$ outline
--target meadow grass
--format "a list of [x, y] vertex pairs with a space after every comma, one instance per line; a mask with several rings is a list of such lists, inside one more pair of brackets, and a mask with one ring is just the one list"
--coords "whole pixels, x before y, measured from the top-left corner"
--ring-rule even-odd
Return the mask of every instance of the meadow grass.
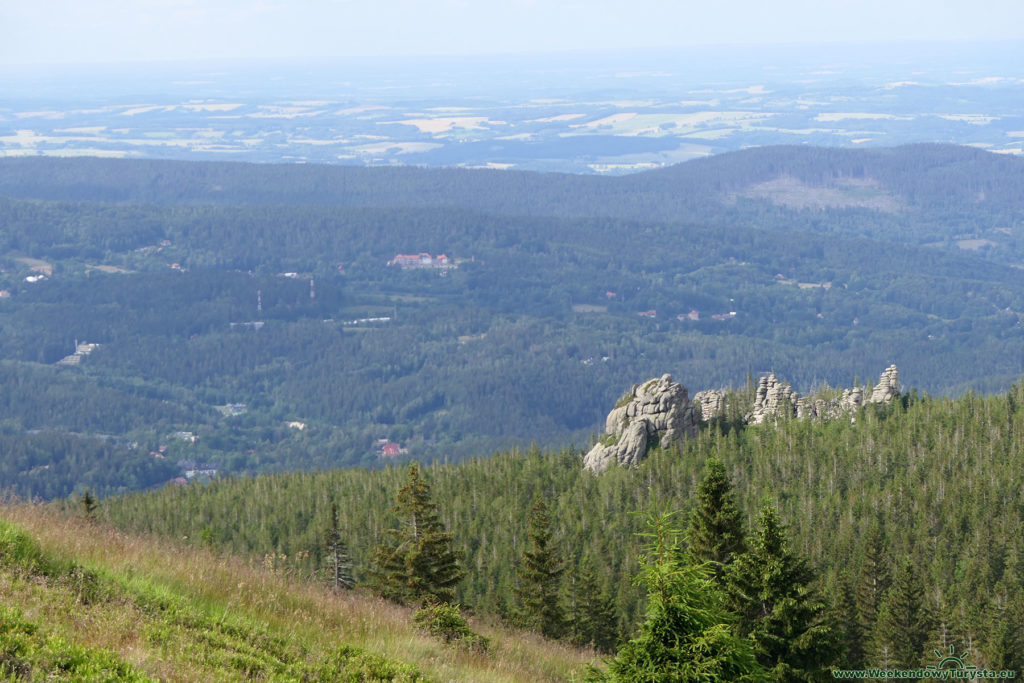
[[[412, 611], [358, 591], [338, 592], [284, 571], [178, 541], [125, 533], [99, 523], [39, 505], [13, 504], [0, 507], [0, 592], [8, 609], [0, 619], [16, 633], [21, 623], [31, 630], [45, 677], [61, 679], [64, 674], [45, 658], [47, 642], [67, 643], [100, 671], [122, 671], [125, 681], [134, 676], [176, 681], [265, 680], [526, 681], [582, 680], [587, 664], [596, 660], [595, 654], [492, 624], [473, 622], [472, 627], [490, 640], [489, 653], [446, 645], [413, 625]], [[0, 651], [0, 681], [10, 674], [3, 668], [5, 651]], [[88, 680], [68, 674], [67, 680]]]

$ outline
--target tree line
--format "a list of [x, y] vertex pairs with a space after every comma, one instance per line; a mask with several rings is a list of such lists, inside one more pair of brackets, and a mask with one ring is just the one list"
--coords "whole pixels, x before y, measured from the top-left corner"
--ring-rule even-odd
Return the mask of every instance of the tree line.
[[[643, 571], [645, 521], [631, 512], [651, 510], [656, 499], [666, 509], [684, 511], [680, 562], [694, 566], [690, 552], [703, 557], [704, 579], [722, 583], [727, 608], [752, 619], [754, 613], [731, 601], [758, 590], [737, 581], [762, 563], [787, 565], [786, 576], [803, 588], [777, 601], [795, 615], [828, 613], [842, 665], [900, 663], [954, 646], [970, 648], [974, 665], [1013, 668], [1024, 649], [1021, 568], [1024, 538], [1020, 516], [1017, 455], [1024, 430], [1023, 389], [1017, 384], [1008, 394], [986, 397], [969, 393], [955, 400], [910, 394], [892, 407], [863, 409], [855, 423], [791, 421], [754, 428], [726, 422], [704, 428], [697, 439], [649, 458], [636, 471], [613, 468], [598, 478], [582, 470], [581, 451], [511, 451], [454, 465], [425, 467], [439, 518], [465, 573], [452, 590], [455, 603], [514, 621], [533, 597], [557, 594], [560, 610], [536, 612], [523, 622], [538, 631], [608, 643], [587, 623], [614, 624], [612, 642], [628, 642], [645, 618], [649, 597], [632, 579]], [[309, 557], [295, 562], [294, 570], [312, 575], [326, 560], [320, 541], [332, 503], [339, 509], [338, 525], [357, 575], [370, 567], [383, 530], [403, 528], [392, 501], [409, 473], [401, 467], [371, 471], [351, 470], [219, 480], [208, 485], [106, 499], [100, 514], [126, 528], [191, 537], [207, 526], [215, 543], [238, 552]], [[751, 621], [745, 639], [761, 637]], [[743, 572], [726, 568], [742, 557]]]

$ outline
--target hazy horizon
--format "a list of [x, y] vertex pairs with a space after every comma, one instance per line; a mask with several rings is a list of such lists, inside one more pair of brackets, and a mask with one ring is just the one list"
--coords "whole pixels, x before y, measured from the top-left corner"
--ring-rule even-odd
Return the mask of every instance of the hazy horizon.
[[383, 0], [370, 4], [336, 0], [306, 0], [295, 4], [272, 0], [101, 0], [87, 4], [68, 0], [50, 0], [37, 3], [7, 3], [0, 8], [0, 65], [114, 63], [192, 60], [458, 56], [543, 54], [568, 51], [726, 46], [870, 43], [988, 42], [1024, 39], [1024, 5], [1014, 0], [991, 0], [981, 11], [977, 3], [957, 0], [939, 4], [920, 0], [893, 3], [882, 0], [826, 0], [815, 3], [787, 0], [768, 4], [746, 0], [712, 4], [664, 3], [657, 0], [637, 0], [626, 7], [610, 0], [509, 0], [505, 2], [454, 0]]

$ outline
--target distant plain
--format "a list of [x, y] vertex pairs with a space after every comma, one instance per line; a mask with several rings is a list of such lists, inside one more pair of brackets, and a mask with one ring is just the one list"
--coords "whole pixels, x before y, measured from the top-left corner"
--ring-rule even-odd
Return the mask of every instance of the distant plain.
[[1024, 98], [1020, 98], [1024, 69], [1010, 58], [994, 56], [1000, 45], [923, 46], [871, 49], [805, 47], [767, 52], [724, 48], [669, 52], [549, 55], [545, 57], [434, 58], [421, 60], [348, 60], [263, 64], [248, 62], [117, 65], [76, 69], [38, 68], [0, 71], [0, 156], [49, 155], [379, 165], [456, 166], [619, 175], [754, 146], [785, 144], [849, 147], [886, 147], [915, 142], [956, 143], [1008, 154], [1024, 154]]

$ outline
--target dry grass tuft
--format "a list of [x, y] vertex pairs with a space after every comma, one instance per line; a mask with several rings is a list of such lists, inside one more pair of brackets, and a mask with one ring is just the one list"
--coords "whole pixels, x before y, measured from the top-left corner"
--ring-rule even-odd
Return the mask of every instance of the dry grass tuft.
[[[183, 543], [127, 533], [40, 505], [14, 504], [0, 507], [0, 517], [24, 529], [50, 557], [77, 564], [124, 587], [128, 594], [146, 594], [181, 606], [184, 614], [199, 613], [206, 624], [225, 625], [223, 633], [188, 625], [190, 617], [179, 617], [172, 627], [161, 622], [146, 605], [115, 594], [105, 600], [83, 601], [73, 588], [48, 586], [43, 582], [14, 579], [0, 572], [0, 593], [13, 598], [27, 620], [53, 626], [53, 631], [80, 645], [112, 651], [146, 675], [165, 680], [248, 679], [239, 658], [254, 644], [234, 641], [224, 633], [245, 632], [240, 638], [258, 640], [255, 656], [265, 649], [278, 657], [320, 662], [343, 645], [355, 646], [394, 661], [411, 664], [435, 681], [541, 681], [580, 680], [587, 663], [596, 660], [595, 654], [547, 641], [533, 634], [512, 631], [492, 625], [474, 623], [472, 627], [492, 640], [490, 655], [442, 645], [413, 626], [412, 611], [359, 592], [337, 592], [289, 574]], [[222, 670], [224, 652], [235, 653], [236, 672]], [[195, 654], [196, 639], [210, 643], [209, 656]]]

